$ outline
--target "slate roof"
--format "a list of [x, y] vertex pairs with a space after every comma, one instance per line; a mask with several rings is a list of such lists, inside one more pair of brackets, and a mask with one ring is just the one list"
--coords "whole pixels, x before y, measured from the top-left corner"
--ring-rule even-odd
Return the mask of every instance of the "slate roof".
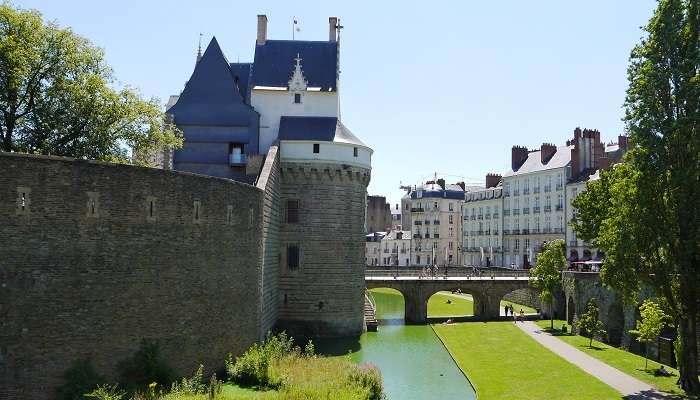
[[252, 72], [252, 63], [230, 63], [229, 65], [232, 73], [234, 77], [234, 82], [238, 77], [238, 88], [240, 93], [244, 99], [246, 103], [250, 103], [249, 85], [251, 72]]
[[567, 166], [570, 162], [571, 158], [571, 150], [575, 147], [572, 145], [570, 146], [558, 146], [556, 152], [545, 165], [541, 161], [541, 151], [537, 151], [529, 152], [526, 161], [516, 170], [509, 169], [503, 176], [506, 177], [521, 175], [531, 173], [560, 168]]
[[446, 198], [464, 200], [464, 191], [461, 186], [454, 184], [446, 184], [444, 189], [436, 183], [420, 185], [411, 191], [410, 195], [412, 199], [417, 199], [418, 191], [422, 191], [421, 198]]
[[252, 75], [251, 86], [287, 87], [294, 67], [294, 59], [299, 55], [304, 76], [308, 82], [308, 87], [320, 87], [322, 91], [335, 91], [337, 87], [338, 57], [338, 42], [320, 41], [274, 40], [268, 40], [263, 44], [256, 45]]
[[[245, 104], [244, 99], [238, 89], [240, 78], [238, 83], [216, 39], [214, 37], [207, 47], [201, 59], [197, 63], [193, 72], [183, 91], [175, 104], [166, 111], [174, 115], [175, 123], [179, 125], [208, 125], [231, 126], [248, 126], [257, 114], [250, 105]], [[245, 67], [240, 67], [242, 71]]]
[[310, 117], [288, 116], [282, 116], [280, 120], [279, 132], [278, 136], [280, 140], [301, 140], [324, 141], [353, 144], [366, 147], [366, 145], [361, 141], [346, 128], [338, 118], [332, 117]]

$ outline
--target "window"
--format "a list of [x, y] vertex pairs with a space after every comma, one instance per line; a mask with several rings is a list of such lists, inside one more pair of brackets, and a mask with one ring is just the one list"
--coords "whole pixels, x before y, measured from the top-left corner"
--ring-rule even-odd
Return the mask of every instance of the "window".
[[354, 157], [358, 157], [358, 149], [359, 148], [355, 147], [353, 149], [353, 155]]
[[448, 245], [448, 249], [451, 250], [453, 249], [453, 242], [449, 242]]
[[449, 203], [449, 211], [454, 211], [453, 207], [453, 203]]
[[286, 215], [286, 223], [299, 223], [299, 200], [287, 200], [286, 205], [287, 205], [286, 210], [287, 210]]
[[519, 249], [519, 239], [515, 239], [514, 243], [514, 247], [516, 250]]
[[298, 270], [299, 266], [299, 249], [298, 245], [289, 245], [287, 248], [287, 266], [288, 270], [293, 271]]
[[420, 265], [419, 264], [421, 263], [421, 259], [420, 255], [417, 255], [416, 258], [416, 264]]
[[436, 249], [438, 248], [438, 242], [436, 241], [434, 242], [433, 243], [433, 248]]
[[448, 219], [449, 224], [453, 224], [453, 215], [450, 215], [448, 216], [449, 220]]
[[294, 95], [294, 103], [296, 104], [300, 104], [301, 102], [301, 94], [297, 93], [295, 94]]
[[313, 146], [313, 153], [318, 154], [320, 151], [320, 144], [316, 143], [314, 143]]

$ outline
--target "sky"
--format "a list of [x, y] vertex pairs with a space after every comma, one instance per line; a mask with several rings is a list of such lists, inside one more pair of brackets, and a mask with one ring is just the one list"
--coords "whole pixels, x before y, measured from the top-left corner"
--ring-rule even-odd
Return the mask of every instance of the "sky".
[[432, 178], [435, 173], [449, 182], [483, 183], [486, 172], [504, 173], [510, 166], [510, 149], [514, 144], [536, 149], [543, 141], [563, 145], [576, 127], [599, 129], [604, 140], [613, 140], [624, 131], [623, 104], [627, 82], [626, 71], [630, 51], [643, 35], [641, 28], [650, 18], [656, 5], [654, 0], [522, 1], [342, 1], [204, 1], [174, 1], [14, 0], [14, 6], [39, 10], [47, 20], [54, 20], [101, 47], [120, 82], [138, 89], [145, 97], [158, 97], [164, 104], [170, 94], [179, 94], [193, 70], [200, 32], [203, 36], [203, 47], [215, 35], [229, 61], [252, 61], [256, 34], [256, 14], [268, 15], [268, 39], [291, 39], [293, 18], [299, 20], [298, 40], [328, 40], [328, 16], [341, 18], [340, 85], [341, 118], [347, 127], [374, 150], [369, 194], [387, 196], [392, 205], [401, 201], [400, 185], [415, 185]]

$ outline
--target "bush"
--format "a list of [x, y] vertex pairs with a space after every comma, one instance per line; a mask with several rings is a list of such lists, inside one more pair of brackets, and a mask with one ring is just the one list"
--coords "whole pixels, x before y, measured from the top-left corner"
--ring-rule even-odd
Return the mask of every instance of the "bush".
[[[171, 393], [184, 394], [203, 394], [207, 393], [207, 386], [203, 382], [203, 365], [200, 364], [198, 368], [195, 372], [191, 378], [183, 377], [179, 383], [177, 382], [173, 383], [171, 390]], [[215, 380], [215, 374], [214, 377]]]
[[75, 360], [69, 369], [65, 372], [64, 377], [65, 383], [57, 389], [57, 399], [62, 400], [80, 400], [84, 399], [83, 395], [94, 390], [100, 385], [106, 383], [105, 379], [95, 371], [94, 367], [89, 359]]
[[233, 362], [230, 354], [226, 361], [226, 368], [231, 381], [241, 386], [278, 387], [281, 382], [273, 382], [270, 376], [270, 369], [272, 362], [279, 360], [285, 356], [300, 355], [301, 351], [299, 347], [294, 345], [293, 340], [283, 332], [278, 335], [268, 335], [265, 341], [261, 344], [255, 344]]
[[367, 389], [369, 393], [368, 400], [380, 400], [384, 399], [382, 377], [378, 368], [372, 364], [367, 363], [363, 363], [350, 373], [349, 380], [360, 387]]
[[149, 385], [155, 383], [163, 387], [169, 387], [173, 381], [174, 374], [172, 369], [164, 363], [160, 355], [159, 344], [155, 341], [143, 339], [139, 350], [130, 358], [124, 360], [117, 365], [120, 372], [120, 381], [125, 387], [131, 391], [145, 388]]
[[89, 393], [84, 395], [84, 398], [91, 398], [99, 400], [121, 400], [125, 397], [126, 393], [123, 391], [119, 390], [117, 385], [110, 386], [108, 385], [99, 385], [96, 389]]

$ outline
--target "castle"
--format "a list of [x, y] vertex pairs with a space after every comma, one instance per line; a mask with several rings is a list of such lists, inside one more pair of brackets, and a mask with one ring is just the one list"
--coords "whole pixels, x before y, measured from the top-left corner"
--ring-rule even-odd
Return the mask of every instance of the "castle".
[[158, 341], [165, 361], [181, 374], [189, 374], [201, 363], [210, 368], [220, 366], [227, 353], [239, 354], [272, 329], [283, 329], [295, 336], [354, 336], [363, 332], [365, 192], [370, 179], [372, 150], [358, 139], [340, 120], [338, 18], [330, 17], [328, 41], [267, 40], [267, 17], [260, 15], [253, 63], [228, 63], [215, 38], [198, 57], [192, 74], [180, 95], [171, 97], [167, 110], [169, 121], [184, 131], [184, 148], [157, 156], [161, 169], [0, 152], [0, 277], [0, 398], [50, 398], [73, 361], [89, 359], [99, 373], [116, 380], [118, 362], [135, 353], [144, 338]]

